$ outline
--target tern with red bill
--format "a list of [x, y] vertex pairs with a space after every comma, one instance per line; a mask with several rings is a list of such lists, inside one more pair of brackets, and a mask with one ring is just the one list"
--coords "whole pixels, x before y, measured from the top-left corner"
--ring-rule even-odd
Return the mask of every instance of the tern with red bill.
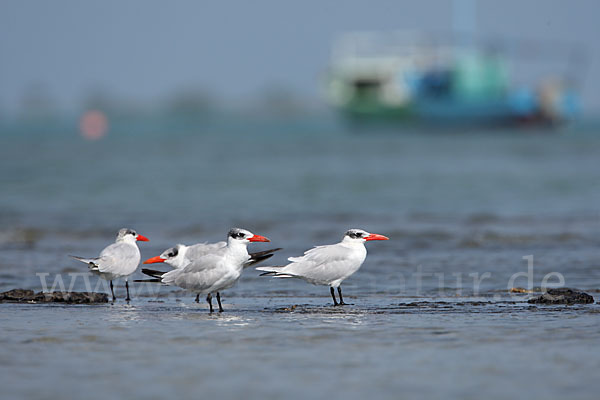
[[[201, 294], [207, 294], [206, 300], [209, 304], [210, 312], [213, 312], [212, 301], [212, 293], [216, 293], [217, 300], [219, 307], [219, 312], [223, 311], [221, 301], [220, 292], [235, 285], [239, 279], [244, 267], [251, 259], [247, 249], [248, 244], [254, 242], [270, 242], [267, 238], [239, 228], [233, 228], [228, 232], [227, 243], [224, 247], [215, 246], [207, 253], [189, 261], [184, 267], [165, 272], [146, 269], [142, 269], [143, 273], [154, 278], [153, 282], [158, 282], [168, 285], [177, 286]], [[158, 256], [145, 261], [145, 263], [164, 262], [162, 258]]]
[[[153, 257], [145, 261], [143, 264], [164, 263], [176, 269], [181, 269], [202, 257], [216, 252], [223, 249], [227, 246], [227, 242], [222, 241], [215, 243], [200, 243], [189, 246], [182, 244], [178, 244], [173, 247], [169, 248], [162, 252], [159, 256]], [[257, 264], [273, 256], [274, 252], [281, 250], [281, 247], [258, 252], [249, 253], [250, 258], [244, 263], [244, 268]], [[195, 301], [199, 303], [200, 294], [197, 294]], [[146, 282], [143, 279], [139, 282]]]
[[[329, 286], [331, 295], [335, 306], [344, 305], [341, 288], [341, 283], [357, 271], [366, 259], [367, 251], [364, 242], [378, 240], [388, 240], [388, 238], [382, 235], [370, 233], [360, 229], [350, 229], [345, 234], [341, 242], [330, 245], [318, 246], [305, 252], [302, 257], [289, 257], [290, 264], [283, 266], [258, 267], [257, 270], [265, 272], [261, 275], [283, 278], [299, 278], [316, 285]], [[339, 295], [339, 304], [336, 299], [335, 292], [336, 287]]]
[[70, 256], [89, 265], [90, 271], [98, 275], [104, 279], [110, 281], [110, 287], [113, 301], [116, 300], [113, 287], [113, 279], [125, 278], [125, 283], [127, 294], [126, 301], [130, 301], [129, 289], [127, 277], [135, 272], [140, 262], [141, 257], [139, 249], [137, 245], [137, 241], [148, 241], [150, 240], [131, 229], [123, 228], [118, 231], [115, 243], [112, 244], [103, 249], [98, 258], [85, 258], [74, 256]]

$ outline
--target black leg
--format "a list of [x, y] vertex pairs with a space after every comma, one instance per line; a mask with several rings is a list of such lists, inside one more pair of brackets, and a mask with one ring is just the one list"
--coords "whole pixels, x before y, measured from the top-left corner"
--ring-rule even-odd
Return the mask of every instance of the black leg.
[[199, 303], [199, 300], [200, 294], [198, 293], [195, 299], [195, 302], [198, 303]]
[[129, 289], [128, 282], [126, 279], [126, 283], [125, 283], [127, 295], [126, 300], [128, 303], [131, 299], [130, 300]]
[[220, 294], [221, 293], [217, 292], [217, 299], [219, 307], [219, 312], [223, 312], [223, 309], [221, 303]]
[[110, 287], [112, 295], [112, 297], [113, 303], [116, 299], [115, 294], [114, 295], [113, 283], [111, 279], [110, 283]]
[[211, 293], [208, 293], [206, 300], [208, 302], [210, 309], [210, 313], [213, 313], [214, 309], [213, 311], [212, 301], [212, 297]]
[[338, 304], [335, 296], [335, 292], [333, 287], [330, 287], [330, 292], [333, 299], [334, 305], [334, 306], [338, 306]]
[[338, 292], [339, 298], [340, 300], [339, 305], [346, 305], [346, 304], [343, 299], [342, 295], [341, 286], [338, 287]]

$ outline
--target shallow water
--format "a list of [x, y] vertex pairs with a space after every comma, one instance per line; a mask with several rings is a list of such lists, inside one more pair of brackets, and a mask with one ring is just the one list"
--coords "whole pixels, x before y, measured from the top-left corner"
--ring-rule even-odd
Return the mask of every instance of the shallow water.
[[[600, 388], [597, 372], [600, 362], [595, 352], [600, 336], [598, 321], [600, 309], [597, 305], [565, 307], [531, 307], [526, 304], [482, 304], [433, 303], [403, 306], [409, 299], [392, 299], [369, 296], [352, 299], [355, 304], [342, 310], [321, 305], [322, 301], [309, 298], [284, 299], [230, 298], [223, 314], [207, 314], [204, 305], [168, 300], [161, 304], [138, 300], [129, 305], [85, 306], [3, 305], [3, 335], [0, 357], [3, 366], [10, 366], [3, 374], [3, 393], [24, 395], [30, 398], [52, 398], [86, 393], [86, 397], [131, 396], [138, 398], [191, 397], [268, 397], [362, 398], [374, 395], [385, 398], [479, 398], [483, 392], [490, 398], [521, 398], [525, 394], [548, 398], [593, 398]], [[292, 303], [300, 305], [292, 312], [283, 310]]]
[[[354, 305], [333, 309], [327, 289], [298, 281], [263, 278], [249, 268], [237, 286], [223, 293], [225, 313], [208, 315], [205, 303], [193, 304], [194, 295], [165, 287], [133, 285], [134, 299], [130, 305], [69, 306], [0, 304], [0, 384], [8, 397], [50, 398], [66, 396], [149, 398], [180, 397], [304, 397], [466, 398], [547, 397], [597, 398], [600, 324], [598, 306], [531, 306], [525, 303], [532, 294], [509, 294], [510, 287], [564, 286], [582, 288], [597, 299], [600, 295], [600, 137], [594, 132], [564, 132], [556, 134], [503, 132], [383, 133], [350, 134], [327, 119], [263, 121], [252, 119], [214, 123], [194, 129], [158, 128], [141, 132], [115, 123], [108, 137], [98, 142], [85, 142], [67, 127], [45, 134], [43, 128], [6, 129], [0, 136], [0, 251], [0, 291], [18, 287], [41, 290], [43, 278], [49, 287], [79, 290], [108, 290], [93, 277], [81, 276], [86, 267], [66, 257], [69, 253], [89, 257], [111, 242], [118, 228], [129, 226], [152, 239], [140, 245], [143, 258], [153, 257], [172, 244], [222, 240], [229, 227], [240, 226], [269, 237], [273, 243], [252, 245], [253, 249], [284, 247], [271, 261], [276, 265], [316, 244], [335, 243], [347, 228], [359, 227], [391, 237], [389, 242], [368, 243], [369, 255], [361, 270], [343, 284], [345, 300]], [[120, 281], [116, 295], [125, 295]]]

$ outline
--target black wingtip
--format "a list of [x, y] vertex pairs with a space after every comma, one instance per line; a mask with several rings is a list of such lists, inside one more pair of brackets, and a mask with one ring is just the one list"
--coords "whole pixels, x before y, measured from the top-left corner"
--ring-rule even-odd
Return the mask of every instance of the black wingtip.
[[162, 271], [155, 270], [144, 268], [143, 267], [142, 272], [144, 274], [160, 280], [162, 277], [166, 272]]
[[160, 283], [161, 281], [161, 279], [157, 278], [152, 278], [154, 279], [139, 280], [135, 280], [132, 282], [138, 282], [142, 283], [146, 282], [153, 283]]
[[265, 272], [260, 274], [259, 276], [274, 276], [278, 274], [277, 272], [272, 272], [273, 271], [269, 272]]
[[253, 253], [249, 253], [250, 258], [244, 266], [245, 267], [249, 267], [257, 264], [273, 256], [273, 253], [277, 251], [282, 250], [282, 248], [273, 248], [275, 249], [271, 249], [263, 251]]
[[248, 267], [255, 265], [263, 261], [272, 257], [274, 255], [272, 254], [268, 254], [266, 255], [258, 256], [250, 259], [244, 266], [245, 268]]
[[265, 256], [263, 255], [271, 254], [277, 251], [282, 250], [282, 248], [273, 248], [275, 249], [271, 249], [263, 251], [251, 253], [249, 253], [249, 255], [251, 258], [252, 259], [258, 257]]
[[[267, 271], [262, 273], [258, 276], [276, 276], [280, 274], [280, 272], [278, 271]], [[281, 268], [285, 267], [283, 265], [277, 266], [276, 265], [274, 266], [264, 267], [267, 268]], [[261, 270], [263, 268], [261, 268], [257, 270]]]

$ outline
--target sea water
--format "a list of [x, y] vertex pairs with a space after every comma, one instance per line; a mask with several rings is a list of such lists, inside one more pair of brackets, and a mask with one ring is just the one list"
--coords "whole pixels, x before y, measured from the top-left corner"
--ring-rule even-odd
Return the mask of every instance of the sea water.
[[[123, 282], [117, 281], [117, 303], [101, 305], [0, 304], [0, 384], [5, 398], [110, 397], [144, 398], [364, 398], [370, 396], [389, 398], [596, 398], [599, 388], [600, 309], [597, 304], [574, 306], [537, 306], [526, 304], [533, 293], [510, 293], [512, 286], [540, 292], [542, 286], [568, 286], [600, 297], [600, 135], [592, 131], [494, 131], [455, 129], [432, 133], [408, 128], [352, 132], [326, 118], [310, 116], [303, 118], [240, 118], [190, 127], [183, 123], [138, 127], [114, 123], [105, 138], [88, 142], [71, 126], [4, 128], [0, 140], [0, 291], [16, 288], [108, 291], [108, 287], [67, 255], [93, 256], [113, 241], [118, 228], [131, 227], [151, 240], [140, 244], [143, 259], [155, 256], [174, 244], [224, 240], [229, 227], [239, 226], [270, 238], [272, 243], [250, 244], [250, 250], [284, 247], [268, 263], [279, 266], [313, 246], [338, 242], [346, 230], [354, 227], [389, 236], [389, 241], [367, 243], [368, 257], [360, 270], [342, 285], [346, 307], [333, 307], [328, 289], [300, 281], [265, 278], [249, 267], [236, 286], [222, 293], [225, 313], [208, 314], [206, 302], [194, 303], [195, 294], [172, 288], [131, 283], [133, 301], [125, 304]], [[144, 278], [139, 270], [131, 279]]]

